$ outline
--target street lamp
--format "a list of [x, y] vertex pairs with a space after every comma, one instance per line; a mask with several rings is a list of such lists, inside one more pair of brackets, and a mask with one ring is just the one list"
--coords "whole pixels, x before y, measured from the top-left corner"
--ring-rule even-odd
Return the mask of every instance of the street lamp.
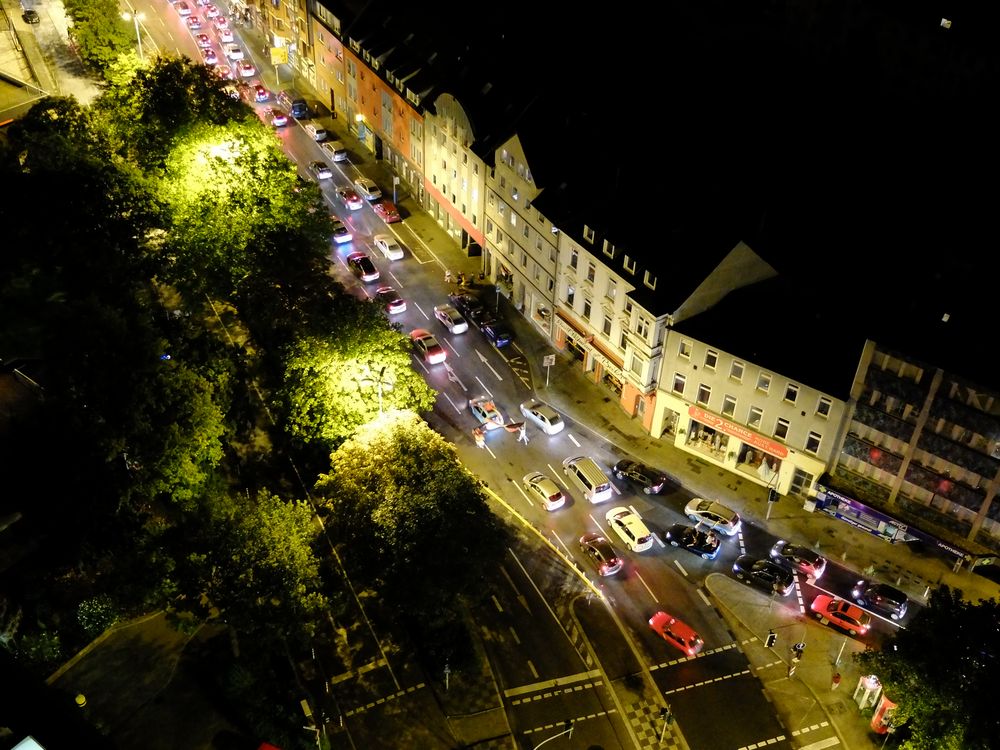
[[134, 24], [140, 61], [144, 62], [144, 56], [142, 46], [139, 22], [143, 17], [142, 13], [138, 12], [122, 12], [121, 17], [126, 21], [132, 20]]
[[379, 408], [379, 414], [383, 415], [383, 389], [392, 390], [393, 382], [385, 380], [385, 373], [388, 365], [383, 365], [376, 376], [374, 373], [374, 365], [371, 362], [367, 367], [368, 372], [359, 381], [360, 384], [366, 386], [376, 386], [378, 390]]

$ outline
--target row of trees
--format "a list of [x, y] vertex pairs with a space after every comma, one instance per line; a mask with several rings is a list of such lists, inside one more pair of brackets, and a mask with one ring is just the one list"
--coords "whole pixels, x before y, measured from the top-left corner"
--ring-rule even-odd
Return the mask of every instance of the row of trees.
[[[346, 294], [329, 272], [330, 218], [316, 184], [304, 181], [252, 110], [229, 96], [211, 69], [184, 59], [161, 59], [146, 68], [124, 58], [107, 65], [107, 89], [89, 108], [65, 98], [45, 99], [7, 130], [0, 145], [0, 178], [11, 196], [0, 208], [6, 235], [0, 259], [1, 357], [24, 356], [42, 362], [44, 397], [30, 416], [12, 424], [1, 447], [12, 462], [2, 509], [24, 512], [26, 528], [45, 538], [3, 611], [21, 612], [9, 643], [21, 659], [48, 668], [115, 620], [163, 607], [188, 626], [223, 617], [249, 654], [268, 655], [253, 665], [259, 710], [246, 708], [258, 731], [289, 748], [302, 742], [292, 663], [310, 644], [330, 637], [328, 621], [350, 616], [328, 545], [343, 546], [356, 581], [377, 591], [423, 625], [417, 637], [433, 642], [435, 632], [451, 633], [461, 617], [455, 595], [473, 591], [502, 548], [503, 531], [489, 512], [477, 481], [458, 462], [456, 453], [416, 416], [432, 407], [435, 394], [412, 369], [407, 338], [375, 306]], [[247, 698], [247, 658], [228, 669], [230, 693]], [[318, 538], [317, 509], [333, 536]], [[315, 489], [298, 480], [322, 474]], [[278, 702], [287, 712], [263, 709]]]

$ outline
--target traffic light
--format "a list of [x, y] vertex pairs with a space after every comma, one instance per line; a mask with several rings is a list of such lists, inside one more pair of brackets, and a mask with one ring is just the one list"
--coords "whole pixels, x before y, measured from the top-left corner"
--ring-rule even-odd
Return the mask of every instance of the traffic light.
[[571, 738], [574, 726], [574, 722], [571, 720], [566, 720], [564, 723], [564, 732], [567, 736], [567, 738]]
[[778, 492], [772, 488], [768, 490], [768, 496], [767, 500], [770, 504], [778, 501]]
[[769, 630], [765, 640], [765, 648], [773, 648], [777, 640], [777, 636], [773, 630]]
[[664, 720], [667, 725], [672, 724], [673, 720], [673, 715], [669, 708], [663, 707], [660, 712], [660, 718]]

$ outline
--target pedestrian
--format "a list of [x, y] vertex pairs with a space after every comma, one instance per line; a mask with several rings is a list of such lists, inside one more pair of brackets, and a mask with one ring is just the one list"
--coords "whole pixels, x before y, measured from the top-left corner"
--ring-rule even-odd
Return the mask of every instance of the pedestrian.
[[527, 445], [529, 443], [529, 439], [526, 432], [526, 423], [522, 423], [519, 430], [519, 435], [518, 442], [522, 442]]
[[457, 278], [457, 282], [459, 286], [463, 286], [467, 283], [466, 282], [465, 276], [463, 272], [459, 272]]
[[832, 677], [831, 690], [835, 690], [840, 687], [841, 681], [841, 676], [839, 672], [835, 672]]
[[451, 269], [446, 269], [445, 272], [445, 282], [449, 285], [452, 281], [452, 274], [450, 270]]
[[485, 435], [482, 429], [477, 427], [473, 431], [473, 436], [477, 446], [480, 448], [486, 448]]

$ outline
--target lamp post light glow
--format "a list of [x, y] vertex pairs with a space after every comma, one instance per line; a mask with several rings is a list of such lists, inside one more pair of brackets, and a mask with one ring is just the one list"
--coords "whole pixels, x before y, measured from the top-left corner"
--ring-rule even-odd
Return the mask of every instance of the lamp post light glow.
[[132, 20], [134, 23], [135, 32], [137, 41], [138, 54], [140, 61], [144, 62], [144, 56], [143, 52], [139, 22], [143, 17], [142, 13], [136, 12], [122, 12], [122, 19], [127, 21]]

